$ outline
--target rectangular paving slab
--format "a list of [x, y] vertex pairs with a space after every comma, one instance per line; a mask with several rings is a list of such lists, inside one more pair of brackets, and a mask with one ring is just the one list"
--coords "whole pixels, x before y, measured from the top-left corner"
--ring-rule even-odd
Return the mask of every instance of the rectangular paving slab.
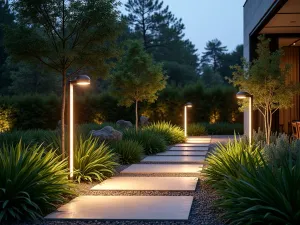
[[209, 143], [180, 143], [182, 144], [177, 144], [173, 146], [184, 146], [182, 147], [196, 146], [207, 147], [211, 144]]
[[205, 140], [201, 141], [197, 140], [187, 140], [186, 143], [190, 143], [203, 144], [209, 144], [212, 142], [209, 140]]
[[175, 147], [171, 147], [170, 150], [175, 151], [208, 151], [208, 147], [192, 146], [186, 146], [188, 147], [182, 146], [173, 146]]
[[182, 151], [177, 150], [173, 151], [168, 151], [161, 153], [156, 154], [156, 155], [161, 156], [205, 156], [207, 153], [207, 151]]
[[61, 207], [55, 212], [52, 213], [45, 217], [45, 219], [75, 219], [104, 220], [188, 220], [189, 215], [193, 199], [193, 196], [81, 196], [76, 198], [69, 203]]
[[105, 181], [93, 187], [91, 190], [145, 190], [174, 191], [193, 191], [195, 190], [198, 179], [197, 177], [114, 177]]
[[196, 163], [203, 163], [205, 158], [204, 156], [148, 156], [141, 161], [143, 162], [175, 162], [187, 163], [187, 162], [191, 163], [195, 162]]
[[157, 174], [164, 173], [200, 173], [201, 170], [203, 165], [199, 164], [132, 164], [132, 165], [122, 171], [121, 170], [121, 174], [152, 174], [159, 173]]

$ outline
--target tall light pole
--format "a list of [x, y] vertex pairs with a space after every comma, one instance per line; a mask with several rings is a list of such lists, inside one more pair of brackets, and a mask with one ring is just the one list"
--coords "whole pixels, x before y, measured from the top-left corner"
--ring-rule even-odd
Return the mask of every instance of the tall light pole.
[[76, 85], [83, 86], [90, 85], [90, 77], [89, 77], [86, 75], [80, 75], [76, 77], [75, 78], [75, 79], [69, 81], [70, 86], [69, 101], [70, 112], [69, 133], [69, 178], [72, 179], [73, 179], [74, 173], [74, 145], [73, 147], [74, 139], [74, 120], [73, 101], [73, 86]]
[[190, 102], [189, 102], [185, 104], [184, 109], [184, 132], [186, 138], [187, 136], [187, 108], [191, 108], [192, 107], [192, 103]]
[[241, 91], [237, 93], [236, 96], [239, 99], [244, 99], [248, 98], [249, 100], [249, 109], [248, 126], [248, 130], [249, 142], [251, 146], [252, 140], [252, 134], [253, 130], [252, 126], [253, 126], [252, 122], [253, 118], [253, 95], [249, 94], [251, 93]]

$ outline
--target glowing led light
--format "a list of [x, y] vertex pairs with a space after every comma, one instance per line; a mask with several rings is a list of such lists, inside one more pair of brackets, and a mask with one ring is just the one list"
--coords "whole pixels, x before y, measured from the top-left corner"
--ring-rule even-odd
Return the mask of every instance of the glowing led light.
[[81, 75], [70, 81], [70, 85], [69, 102], [70, 112], [69, 135], [69, 178], [73, 180], [74, 174], [74, 129], [74, 111], [73, 92], [73, 86], [76, 85], [83, 86], [90, 85], [90, 78], [86, 75]]
[[251, 146], [252, 140], [252, 116], [253, 112], [252, 114], [253, 106], [253, 95], [252, 95], [247, 92], [238, 92], [236, 95], [237, 98], [240, 99], [244, 99], [249, 98], [249, 116], [248, 120], [249, 126], [248, 126], [249, 142]]
[[189, 102], [185, 104], [184, 109], [184, 134], [186, 138], [187, 136], [187, 108], [191, 108], [192, 107], [192, 103]]

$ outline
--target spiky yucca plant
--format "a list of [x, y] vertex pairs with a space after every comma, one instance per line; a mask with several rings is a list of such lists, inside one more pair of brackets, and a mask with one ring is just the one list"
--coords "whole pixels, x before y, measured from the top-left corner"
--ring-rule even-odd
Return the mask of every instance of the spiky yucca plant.
[[73, 195], [71, 183], [68, 180], [67, 162], [65, 160], [61, 161], [60, 157], [56, 155], [54, 151], [47, 149], [47, 152], [42, 145], [33, 145], [29, 147], [25, 147], [20, 141], [17, 145], [4, 145], [0, 147], [0, 219], [0, 223], [3, 221], [12, 220], [37, 219], [42, 217], [47, 210], [54, 209], [54, 205], [61, 203], [65, 200], [66, 195]]
[[102, 181], [108, 177], [114, 175], [115, 171], [115, 167], [118, 166], [117, 159], [117, 155], [104, 143], [99, 144], [98, 139], [91, 136], [87, 139], [80, 137], [79, 142], [76, 144], [74, 158], [74, 166], [75, 170], [74, 173], [75, 177], [78, 182], [82, 181], [88, 181], [92, 182], [94, 180]]

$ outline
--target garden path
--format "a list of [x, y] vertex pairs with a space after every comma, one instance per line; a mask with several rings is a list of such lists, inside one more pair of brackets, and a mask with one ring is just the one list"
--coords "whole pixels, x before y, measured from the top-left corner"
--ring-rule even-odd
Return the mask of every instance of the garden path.
[[[44, 218], [54, 220], [60, 219], [75, 220], [132, 220], [138, 221], [142, 220], [159, 221], [188, 221], [193, 201], [193, 194], [195, 191], [201, 169], [212, 139], [209, 135], [205, 137], [192, 137], [188, 138], [187, 143], [179, 144], [169, 148], [165, 153], [161, 153], [154, 156], [148, 156], [139, 164], [134, 164], [121, 171], [119, 175], [103, 182], [93, 187], [91, 191], [100, 191], [100, 195], [86, 196], [81, 196], [74, 199], [69, 203], [61, 207]], [[101, 191], [121, 191], [113, 196], [101, 196]], [[142, 191], [147, 191], [158, 192], [155, 196], [151, 195], [147, 196], [138, 194]], [[126, 192], [131, 192], [138, 191], [135, 195], [127, 196]], [[166, 196], [165, 192], [173, 194]]]

